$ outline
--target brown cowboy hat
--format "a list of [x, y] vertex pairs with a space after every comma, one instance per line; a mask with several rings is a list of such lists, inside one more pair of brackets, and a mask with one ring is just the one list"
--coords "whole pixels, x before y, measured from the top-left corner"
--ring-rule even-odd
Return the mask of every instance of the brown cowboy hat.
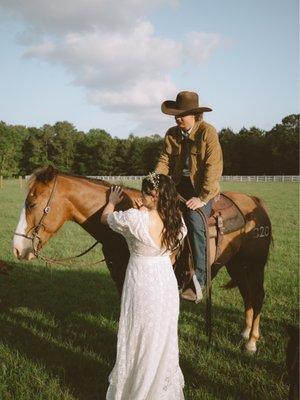
[[199, 113], [212, 111], [212, 109], [208, 107], [199, 106], [199, 101], [198, 94], [194, 92], [184, 91], [179, 92], [176, 98], [176, 101], [168, 100], [163, 102], [161, 106], [161, 110], [164, 114], [176, 116], [194, 115]]

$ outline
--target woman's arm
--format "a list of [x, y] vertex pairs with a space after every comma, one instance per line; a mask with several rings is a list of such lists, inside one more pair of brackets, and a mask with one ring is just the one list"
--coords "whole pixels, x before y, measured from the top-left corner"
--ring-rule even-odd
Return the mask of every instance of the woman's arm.
[[123, 198], [122, 189], [118, 186], [114, 187], [111, 187], [111, 191], [110, 193], [108, 202], [104, 209], [100, 219], [101, 223], [106, 224], [107, 224], [107, 219], [108, 215], [114, 212], [115, 206], [121, 202]]

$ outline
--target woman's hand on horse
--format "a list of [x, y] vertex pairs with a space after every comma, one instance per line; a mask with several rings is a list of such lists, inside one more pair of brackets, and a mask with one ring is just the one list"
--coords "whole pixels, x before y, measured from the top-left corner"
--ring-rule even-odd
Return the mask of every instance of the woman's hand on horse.
[[186, 202], [187, 207], [193, 210], [195, 210], [202, 207], [206, 205], [207, 204], [203, 202], [197, 197], [193, 197]]
[[121, 202], [124, 196], [123, 195], [123, 191], [121, 187], [117, 186], [113, 186], [112, 188], [111, 186], [111, 191], [109, 197], [109, 203], [116, 205], [117, 204]]
[[137, 198], [135, 200], [134, 198], [135, 205], [138, 207], [136, 208], [141, 208], [143, 206], [143, 202], [141, 198]]

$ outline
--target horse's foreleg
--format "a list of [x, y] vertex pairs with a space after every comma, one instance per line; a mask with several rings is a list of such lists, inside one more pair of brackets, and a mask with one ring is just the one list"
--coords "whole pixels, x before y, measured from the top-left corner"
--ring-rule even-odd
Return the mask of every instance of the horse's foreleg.
[[242, 336], [245, 340], [249, 340], [253, 322], [253, 308], [251, 307], [245, 307], [245, 326], [241, 334]]
[[245, 346], [246, 350], [250, 353], [255, 353], [257, 349], [257, 348], [256, 344], [260, 337], [260, 332], [259, 328], [260, 320], [260, 313], [255, 316], [254, 315], [252, 327], [249, 338]]

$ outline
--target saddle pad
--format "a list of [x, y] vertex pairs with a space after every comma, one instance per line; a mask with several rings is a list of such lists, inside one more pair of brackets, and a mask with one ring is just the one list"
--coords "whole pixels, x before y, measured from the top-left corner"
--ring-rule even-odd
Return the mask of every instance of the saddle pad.
[[223, 224], [223, 231], [222, 229], [223, 234], [227, 234], [240, 229], [245, 226], [245, 219], [242, 213], [232, 200], [224, 194], [222, 192], [218, 197], [213, 204], [212, 209], [211, 215], [208, 219], [208, 223], [209, 227], [217, 225], [218, 217], [221, 216]]

